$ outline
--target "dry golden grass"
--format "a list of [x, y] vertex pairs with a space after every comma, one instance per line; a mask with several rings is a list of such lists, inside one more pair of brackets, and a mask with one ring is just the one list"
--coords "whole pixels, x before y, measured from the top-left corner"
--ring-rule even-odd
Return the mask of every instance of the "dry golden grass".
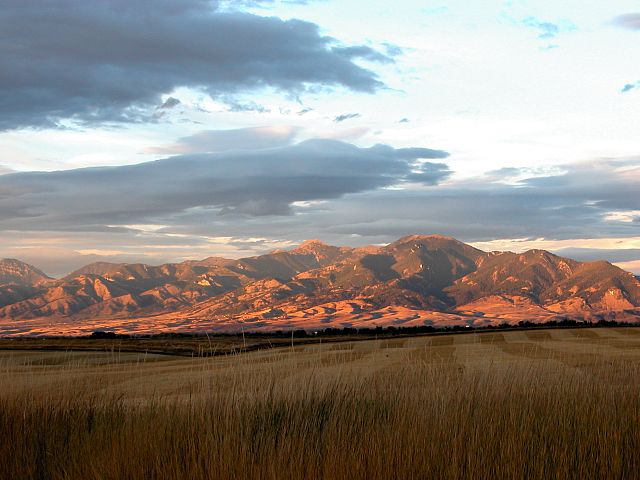
[[133, 353], [1, 352], [0, 361], [0, 478], [100, 479], [141, 478], [173, 479], [288, 478], [300, 479], [463, 478], [640, 478], [640, 337], [628, 329], [594, 329], [488, 333], [364, 341], [340, 344], [307, 345], [212, 358], [181, 358]]
[[[317, 342], [317, 337], [298, 337], [292, 338], [288, 335], [245, 335], [214, 335], [210, 336], [201, 335], [197, 336], [169, 336], [139, 337], [112, 339], [74, 338], [0, 338], [0, 351], [9, 350], [74, 351], [123, 352], [141, 352], [167, 354], [185, 356], [212, 356], [254, 351], [276, 347], [293, 345], [302, 345]], [[346, 339], [361, 340], [369, 338], [375, 338], [375, 334], [368, 335], [360, 334], [355, 336], [339, 335], [322, 337], [323, 343], [334, 342], [342, 342]]]

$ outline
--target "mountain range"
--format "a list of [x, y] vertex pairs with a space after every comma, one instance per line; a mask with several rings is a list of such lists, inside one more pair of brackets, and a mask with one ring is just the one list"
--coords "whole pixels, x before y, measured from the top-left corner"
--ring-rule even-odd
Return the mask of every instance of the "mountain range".
[[623, 321], [640, 321], [640, 279], [606, 261], [582, 262], [560, 257], [543, 250], [532, 250], [522, 253], [482, 251], [449, 237], [437, 235], [411, 235], [387, 245], [356, 248], [330, 246], [314, 239], [294, 249], [275, 251], [265, 255], [234, 260], [216, 257], [163, 265], [92, 263], [60, 279], [50, 278], [37, 268], [13, 259], [0, 260], [0, 336], [38, 335], [78, 335], [106, 329], [123, 333], [140, 333], [214, 331], [260, 331], [299, 328], [313, 330], [336, 327], [491, 325], [524, 321], [539, 322], [567, 319], [582, 321], [612, 320]]

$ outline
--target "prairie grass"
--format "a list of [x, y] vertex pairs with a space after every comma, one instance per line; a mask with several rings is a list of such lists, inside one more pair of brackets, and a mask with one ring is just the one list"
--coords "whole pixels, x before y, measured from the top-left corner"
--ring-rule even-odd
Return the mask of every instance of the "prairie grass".
[[485, 334], [433, 338], [413, 338], [397, 342], [379, 341], [301, 347], [206, 359], [142, 359], [131, 354], [100, 364], [86, 357], [63, 361], [35, 362], [26, 354], [0, 356], [0, 478], [77, 479], [272, 479], [519, 478], [640, 478], [640, 338], [614, 329], [581, 336], [566, 331], [531, 337], [519, 331], [490, 337]]

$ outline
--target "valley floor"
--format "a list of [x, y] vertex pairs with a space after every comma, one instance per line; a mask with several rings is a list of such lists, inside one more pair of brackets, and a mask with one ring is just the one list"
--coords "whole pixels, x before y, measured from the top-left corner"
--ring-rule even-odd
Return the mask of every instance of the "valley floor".
[[298, 345], [211, 358], [184, 358], [146, 353], [108, 352], [0, 351], [0, 458], [0, 478], [297, 478], [639, 478], [640, 467], [640, 328], [582, 328], [474, 333]]

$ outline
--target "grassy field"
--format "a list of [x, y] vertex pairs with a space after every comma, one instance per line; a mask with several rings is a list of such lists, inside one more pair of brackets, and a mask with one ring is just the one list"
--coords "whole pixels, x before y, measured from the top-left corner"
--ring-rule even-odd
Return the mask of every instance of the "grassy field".
[[193, 357], [225, 355], [293, 345], [302, 345], [321, 342], [340, 342], [351, 339], [358, 340], [369, 338], [375, 338], [375, 335], [342, 335], [315, 337], [292, 337], [288, 335], [271, 336], [263, 335], [253, 336], [227, 335], [197, 336], [160, 336], [105, 339], [96, 339], [87, 337], [47, 338], [24, 338], [0, 339], [0, 351], [9, 350], [85, 351], [91, 351], [112, 353], [117, 352], [131, 352], [154, 353]]
[[463, 478], [640, 478], [640, 329], [628, 328], [575, 329], [492, 332], [299, 345], [210, 358], [188, 358], [137, 352], [0, 351], [0, 478], [91, 479], [149, 478], [166, 479], [292, 478], [296, 479]]

